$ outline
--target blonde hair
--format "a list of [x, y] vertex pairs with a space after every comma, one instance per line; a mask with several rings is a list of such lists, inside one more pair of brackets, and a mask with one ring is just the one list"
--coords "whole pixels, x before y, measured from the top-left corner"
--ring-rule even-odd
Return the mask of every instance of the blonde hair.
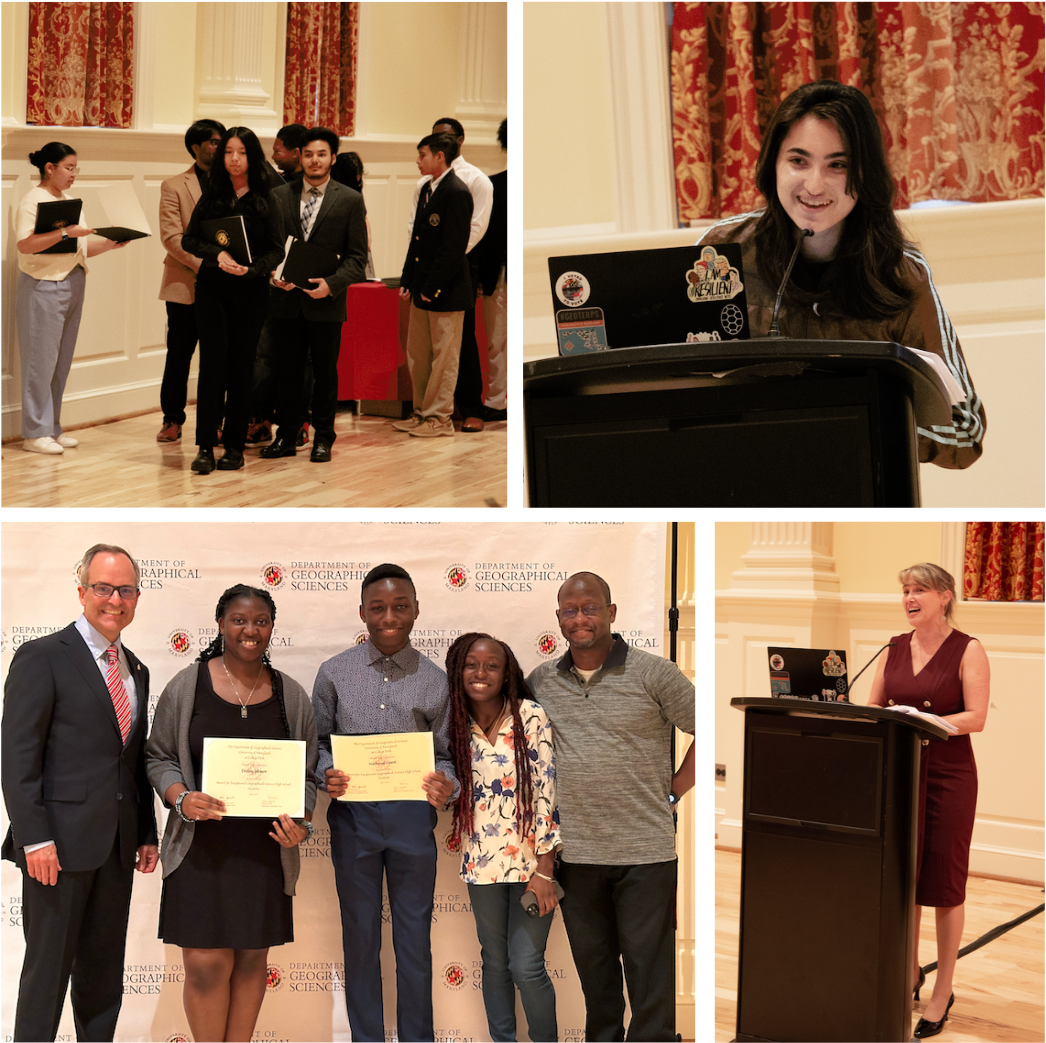
[[920, 563], [901, 570], [898, 575], [898, 580], [903, 585], [911, 583], [916, 583], [928, 589], [938, 592], [948, 592], [951, 596], [945, 607], [944, 616], [946, 622], [952, 623], [953, 611], [956, 600], [955, 581], [951, 574], [936, 564], [928, 563]]

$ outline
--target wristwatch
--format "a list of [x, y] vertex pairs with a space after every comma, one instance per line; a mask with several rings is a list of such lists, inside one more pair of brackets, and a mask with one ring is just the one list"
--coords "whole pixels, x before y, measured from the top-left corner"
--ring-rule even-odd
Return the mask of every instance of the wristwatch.
[[69, 235], [65, 227], [61, 227], [61, 242], [65, 242], [69, 239]]

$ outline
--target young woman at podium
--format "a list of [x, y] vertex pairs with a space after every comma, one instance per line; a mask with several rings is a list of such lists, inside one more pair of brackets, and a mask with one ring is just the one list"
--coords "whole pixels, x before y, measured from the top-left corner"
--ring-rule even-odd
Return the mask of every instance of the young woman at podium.
[[965, 400], [953, 406], [951, 424], [918, 429], [918, 460], [954, 469], [967, 467], [980, 457], [985, 426], [984, 409], [970, 377], [958, 338], [937, 294], [926, 258], [907, 240], [892, 208], [896, 188], [887, 163], [881, 131], [870, 103], [860, 90], [827, 79], [799, 87], [780, 104], [764, 136], [757, 163], [756, 184], [768, 203], [765, 209], [724, 219], [706, 231], [698, 244], [740, 243], [752, 337], [768, 336], [777, 296], [794, 253], [799, 252], [784, 289], [778, 324], [784, 336], [795, 339], [891, 341], [940, 356], [963, 392]]
[[954, 999], [952, 981], [964, 924], [964, 900], [977, 793], [977, 773], [969, 734], [983, 730], [989, 702], [989, 664], [981, 642], [952, 627], [955, 587], [954, 577], [936, 565], [923, 563], [901, 571], [902, 605], [911, 632], [891, 638], [891, 645], [879, 662], [868, 705], [908, 705], [944, 718], [960, 731], [941, 742], [924, 741], [920, 763], [920, 807], [917, 856], [914, 987], [916, 1000], [925, 977], [918, 960], [918, 941], [921, 907], [935, 906], [938, 964], [934, 988], [913, 1035], [921, 1040], [940, 1033]]

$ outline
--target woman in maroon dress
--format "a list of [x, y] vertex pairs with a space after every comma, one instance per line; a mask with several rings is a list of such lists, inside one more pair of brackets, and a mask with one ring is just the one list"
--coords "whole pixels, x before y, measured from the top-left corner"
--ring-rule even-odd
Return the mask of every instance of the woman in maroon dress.
[[913, 1034], [920, 1039], [940, 1033], [954, 999], [952, 981], [964, 924], [965, 889], [977, 793], [977, 773], [969, 734], [983, 730], [989, 701], [989, 663], [981, 643], [951, 626], [955, 595], [954, 577], [938, 566], [923, 563], [901, 571], [902, 605], [912, 632], [890, 639], [893, 645], [879, 663], [869, 703], [882, 706], [908, 705], [944, 718], [959, 730], [942, 742], [923, 742], [921, 762], [917, 869], [914, 986], [916, 999], [924, 978], [918, 959], [919, 924], [923, 905], [936, 907], [938, 966], [933, 993]]

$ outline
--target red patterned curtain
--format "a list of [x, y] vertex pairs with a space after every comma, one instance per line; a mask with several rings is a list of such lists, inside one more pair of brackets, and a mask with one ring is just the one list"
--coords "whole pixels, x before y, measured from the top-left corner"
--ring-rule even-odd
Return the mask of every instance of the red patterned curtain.
[[927, 199], [998, 201], [1044, 195], [1043, 3], [675, 3], [671, 60], [674, 154], [680, 222], [743, 213], [763, 205], [753, 180], [761, 136], [781, 99], [801, 84], [830, 78], [864, 90], [878, 116], [897, 189], [896, 208]]
[[965, 597], [994, 601], [1044, 601], [1044, 522], [1031, 523], [967, 523], [963, 585]]
[[89, 126], [130, 128], [132, 124], [133, 81], [133, 3], [69, 3], [31, 2], [30, 7], [26, 123], [59, 126]]
[[285, 124], [300, 123], [306, 126], [324, 126], [343, 136], [353, 136], [355, 129], [356, 80], [358, 44], [359, 3], [288, 3], [284, 113]]

